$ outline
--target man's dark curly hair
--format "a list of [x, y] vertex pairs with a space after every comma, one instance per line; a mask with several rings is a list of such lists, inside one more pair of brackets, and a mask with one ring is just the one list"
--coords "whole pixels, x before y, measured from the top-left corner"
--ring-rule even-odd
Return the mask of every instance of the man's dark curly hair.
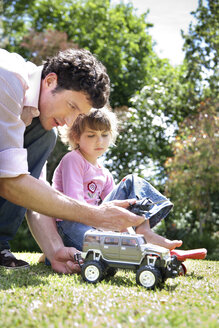
[[46, 60], [43, 65], [42, 78], [43, 79], [50, 73], [54, 72], [57, 76], [57, 86], [53, 92], [57, 92], [63, 90], [69, 90], [80, 91], [84, 92], [87, 96], [92, 105], [92, 107], [99, 108], [103, 107], [109, 101], [110, 87], [110, 80], [105, 67], [97, 58], [88, 51], [84, 49], [67, 49], [66, 51], [61, 51], [55, 56]]

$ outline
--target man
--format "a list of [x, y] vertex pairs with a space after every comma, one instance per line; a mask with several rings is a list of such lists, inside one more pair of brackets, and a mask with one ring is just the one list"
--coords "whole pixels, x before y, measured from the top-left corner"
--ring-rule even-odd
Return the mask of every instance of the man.
[[89, 51], [83, 50], [69, 49], [46, 61], [43, 66], [38, 67], [16, 54], [11, 54], [1, 48], [0, 53], [0, 204], [0, 265], [9, 268], [20, 268], [27, 267], [28, 263], [16, 259], [10, 251], [9, 241], [13, 238], [22, 221], [27, 208], [45, 216], [29, 215], [29, 225], [32, 232], [39, 245], [51, 263], [54, 270], [58, 272], [68, 273], [77, 272], [80, 268], [74, 263], [73, 256], [76, 249], [64, 247], [53, 222], [47, 216], [60, 217], [64, 219], [77, 221], [97, 227], [109, 229], [120, 230], [130, 226], [139, 225], [144, 219], [124, 209], [129, 206], [130, 201], [116, 201], [95, 207], [74, 200], [58, 192], [38, 179], [45, 163], [55, 144], [56, 138], [55, 128], [60, 125], [71, 125], [79, 113], [88, 113], [92, 107], [101, 108], [108, 102], [109, 94], [109, 78], [104, 67]]

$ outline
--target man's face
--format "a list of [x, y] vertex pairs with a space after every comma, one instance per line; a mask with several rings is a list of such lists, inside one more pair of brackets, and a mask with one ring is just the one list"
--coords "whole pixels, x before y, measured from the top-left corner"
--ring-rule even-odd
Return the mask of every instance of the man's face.
[[54, 127], [66, 125], [71, 126], [79, 114], [83, 113], [87, 114], [90, 110], [92, 106], [86, 96], [83, 92], [68, 90], [64, 90], [53, 93], [51, 92], [57, 87], [57, 75], [54, 73], [49, 73], [41, 83], [41, 88], [39, 101], [40, 119], [42, 125], [46, 130], [50, 130]]

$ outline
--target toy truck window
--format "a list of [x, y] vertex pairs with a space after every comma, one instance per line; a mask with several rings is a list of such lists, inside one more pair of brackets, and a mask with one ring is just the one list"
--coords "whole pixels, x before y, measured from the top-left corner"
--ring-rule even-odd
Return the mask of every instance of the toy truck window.
[[100, 237], [98, 236], [91, 236], [87, 235], [86, 237], [85, 235], [85, 241], [84, 239], [85, 242], [94, 243], [100, 243]]
[[138, 242], [137, 242], [136, 238], [123, 238], [122, 241], [122, 246], [125, 246], [134, 247], [138, 246]]
[[119, 238], [115, 237], [117, 238], [113, 237], [105, 237], [104, 244], [109, 245], [118, 245], [119, 243]]

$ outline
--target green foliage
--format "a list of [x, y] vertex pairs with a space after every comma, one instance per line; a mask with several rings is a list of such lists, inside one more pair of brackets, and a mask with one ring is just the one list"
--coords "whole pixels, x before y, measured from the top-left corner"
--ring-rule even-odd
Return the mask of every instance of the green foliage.
[[203, 230], [212, 231], [216, 231], [218, 225], [218, 208], [213, 204], [219, 200], [214, 197], [218, 192], [219, 176], [218, 172], [219, 162], [219, 137], [218, 133], [219, 129], [219, 120], [216, 113], [215, 104], [208, 101], [201, 103], [198, 114], [194, 116], [186, 118], [179, 131], [178, 135], [173, 143], [173, 149], [174, 157], [169, 158], [165, 164], [168, 174], [168, 180], [166, 185], [168, 190], [169, 195], [174, 202], [177, 212], [185, 214], [192, 211], [192, 218], [191, 223], [194, 228], [195, 222], [199, 222], [199, 230], [202, 235]]
[[184, 327], [195, 328], [199, 327], [208, 328], [218, 328], [219, 312], [219, 262], [215, 261], [187, 260], [185, 264], [187, 268], [187, 275], [168, 280], [164, 283], [164, 288], [149, 292], [142, 287], [136, 285], [134, 272], [119, 271], [112, 279], [102, 281], [96, 285], [84, 283], [80, 275], [62, 275], [54, 274], [51, 269], [37, 262], [39, 254], [22, 253], [24, 254], [16, 254], [17, 257], [29, 262], [32, 267], [28, 270], [6, 270], [0, 269], [0, 318], [1, 326], [5, 328], [18, 327], [39, 328], [64, 327], [95, 328], [99, 327], [142, 328], [146, 327], [155, 328], [180, 328]]
[[188, 71], [186, 79], [190, 81], [193, 88], [197, 92], [202, 93], [204, 88], [208, 87], [205, 91], [205, 96], [218, 97], [219, 76], [218, 71], [219, 45], [219, 4], [218, 0], [207, 0], [205, 1], [199, 0], [199, 4], [197, 10], [193, 14], [196, 19], [196, 24], [190, 24], [188, 34], [181, 33], [185, 40], [183, 48], [185, 52], [185, 59], [188, 66]]
[[181, 77], [184, 73], [184, 67], [174, 68], [164, 60], [157, 60], [156, 69], [150, 71], [151, 76], [142, 90], [137, 92], [131, 100], [133, 106], [129, 108], [122, 107], [117, 109], [117, 113], [121, 121], [121, 130], [116, 143], [116, 147], [112, 148], [107, 154], [107, 166], [113, 168], [116, 179], [121, 179], [124, 175], [135, 172], [140, 175], [149, 175], [147, 172], [148, 165], [152, 162], [162, 177], [163, 172], [162, 168], [167, 156], [171, 155], [170, 141], [174, 134], [179, 122], [192, 110], [188, 104], [185, 95], [187, 91], [187, 86], [181, 83]]

